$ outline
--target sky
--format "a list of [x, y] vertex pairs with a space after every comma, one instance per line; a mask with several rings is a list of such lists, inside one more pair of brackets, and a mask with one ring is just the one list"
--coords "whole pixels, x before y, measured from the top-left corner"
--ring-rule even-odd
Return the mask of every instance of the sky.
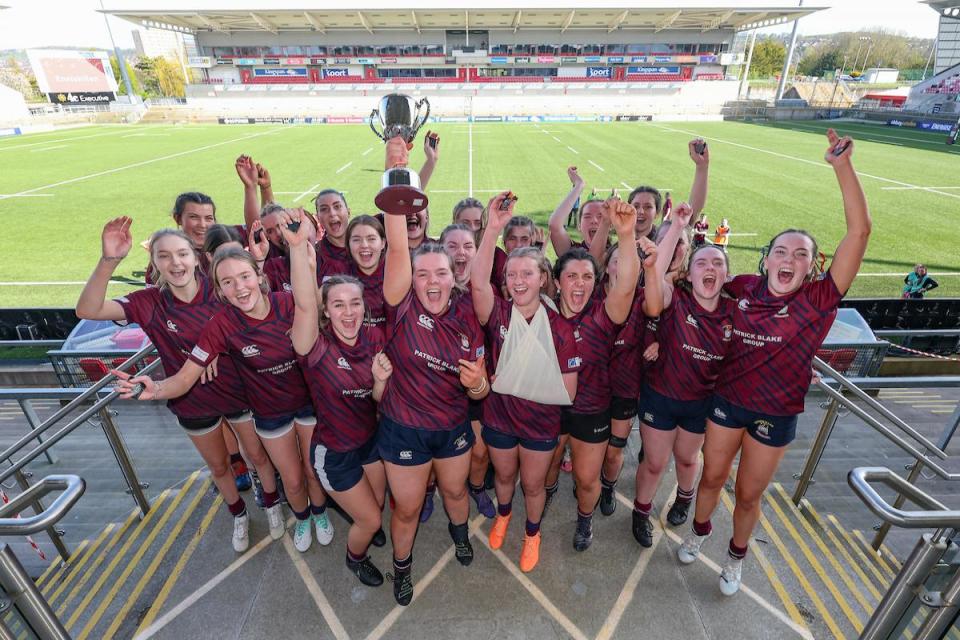
[[[109, 48], [110, 43], [102, 14], [97, 13], [98, 0], [0, 0], [0, 4], [11, 8], [0, 11], [0, 49], [19, 49], [42, 46], [67, 46]], [[805, 6], [828, 6], [832, 7], [800, 20], [800, 32], [803, 36], [876, 27], [880, 27], [914, 36], [932, 38], [937, 34], [938, 15], [934, 10], [913, 0], [805, 0]], [[109, 19], [117, 45], [124, 48], [133, 48], [132, 30], [138, 27], [132, 23], [115, 18]], [[798, 0], [767, 0], [766, 5], [794, 5]], [[124, 6], [123, 0], [107, 0], [107, 6]], [[789, 25], [768, 29], [760, 33], [789, 30]], [[230, 7], [229, 0], [205, 4]], [[157, 0], [155, 5], [161, 7], [166, 4], [166, 0]], [[698, 0], [695, 4], [708, 5], [710, 0]], [[655, 4], [670, 6], [671, 2], [665, 0]], [[518, 3], [506, 1], [500, 6], [509, 6]], [[587, 4], [602, 6], [602, 2], [591, 1]], [[723, 0], [717, 4], [729, 5], [729, 0]], [[654, 4], [643, 0], [638, 5]], [[264, 8], [274, 4], [264, 1]], [[746, 0], [743, 5], [756, 4]]]

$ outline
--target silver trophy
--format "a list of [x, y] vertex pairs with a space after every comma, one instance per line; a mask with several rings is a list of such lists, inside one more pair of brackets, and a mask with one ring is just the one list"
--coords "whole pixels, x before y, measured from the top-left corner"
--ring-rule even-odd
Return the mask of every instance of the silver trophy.
[[[370, 126], [374, 133], [385, 142], [398, 136], [409, 144], [413, 141], [418, 131], [427, 120], [430, 112], [430, 105], [425, 97], [416, 102], [412, 96], [395, 93], [383, 97], [380, 101], [379, 107], [372, 110], [370, 117]], [[404, 166], [398, 166], [385, 170], [382, 179], [382, 188], [375, 198], [375, 202], [378, 208], [388, 214], [401, 215], [410, 215], [425, 209], [428, 203], [427, 197], [420, 187], [420, 179], [416, 172]], [[378, 121], [380, 125], [380, 131], [374, 126]]]

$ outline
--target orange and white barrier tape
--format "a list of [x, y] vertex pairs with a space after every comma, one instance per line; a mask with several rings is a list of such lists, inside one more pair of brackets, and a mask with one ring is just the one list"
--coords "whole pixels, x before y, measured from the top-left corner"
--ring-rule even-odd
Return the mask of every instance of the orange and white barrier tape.
[[921, 351], [900, 345], [891, 343], [890, 347], [899, 349], [917, 355], [948, 361], [960, 362], [960, 358], [944, 356]]
[[[35, 541], [28, 535], [26, 538], [28, 542], [33, 548], [37, 553], [42, 560], [47, 560], [46, 556]], [[10, 500], [8, 496], [4, 490], [0, 487], [0, 499], [2, 499], [4, 505], [8, 504]], [[18, 519], [22, 516], [18, 513], [14, 516]]]

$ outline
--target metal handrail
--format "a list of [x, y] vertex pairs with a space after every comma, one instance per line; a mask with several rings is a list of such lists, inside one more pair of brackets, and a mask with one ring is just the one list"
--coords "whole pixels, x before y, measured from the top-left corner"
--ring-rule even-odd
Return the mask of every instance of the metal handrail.
[[[75, 475], [52, 475], [44, 478], [8, 503], [0, 508], [0, 536], [19, 535], [29, 535], [51, 527], [59, 521], [79, 499], [83, 495], [86, 485], [83, 479]], [[18, 514], [35, 501], [48, 494], [57, 491], [63, 492], [53, 502], [41, 512], [29, 517], [7, 517], [7, 514]]]
[[[937, 529], [960, 529], [960, 510], [952, 510], [888, 468], [882, 467], [859, 467], [848, 472], [848, 483], [851, 488], [873, 513], [885, 521], [897, 527], [906, 528]], [[870, 483], [880, 483], [925, 509], [908, 511], [897, 508], [886, 501], [874, 488]]]

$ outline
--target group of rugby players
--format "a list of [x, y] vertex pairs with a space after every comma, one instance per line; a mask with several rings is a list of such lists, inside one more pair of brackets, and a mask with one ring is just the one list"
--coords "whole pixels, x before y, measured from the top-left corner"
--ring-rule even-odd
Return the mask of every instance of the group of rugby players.
[[[694, 562], [711, 530], [711, 518], [738, 453], [733, 530], [719, 584], [723, 594], [735, 594], [762, 496], [794, 434], [809, 383], [812, 360], [861, 264], [872, 225], [852, 160], [852, 142], [830, 130], [825, 157], [839, 182], [847, 228], [828, 270], [819, 273], [816, 241], [802, 230], [786, 229], [770, 240], [760, 275], [730, 275], [727, 253], [710, 244], [693, 247], [690, 227], [706, 201], [709, 152], [701, 139], [688, 144], [696, 173], [690, 198], [661, 221], [661, 195], [651, 187], [638, 186], [627, 198], [589, 199], [580, 206], [580, 242], [571, 241], [563, 224], [585, 187], [575, 168], [567, 170], [573, 186], [549, 220], [549, 238], [557, 256], [552, 266], [545, 255], [543, 234], [528, 217], [515, 216], [516, 197], [505, 191], [485, 205], [469, 197], [458, 203], [438, 242], [426, 237], [429, 214], [352, 216], [343, 193], [327, 188], [314, 198], [316, 215], [274, 204], [269, 173], [244, 155], [235, 164], [244, 188], [246, 226], [216, 225], [214, 202], [200, 193], [182, 194], [173, 210], [178, 229], [158, 230], [149, 241], [151, 286], [112, 300], [106, 293], [110, 277], [132, 247], [131, 218], [115, 218], [103, 228], [101, 257], [76, 306], [79, 317], [138, 323], [157, 348], [166, 377], [159, 380], [117, 372], [124, 397], [166, 401], [205, 461], [234, 521], [232, 544], [238, 553], [249, 548], [248, 513], [232, 476], [230, 446], [233, 436], [262, 483], [263, 508], [274, 540], [286, 533], [279, 484], [295, 517], [294, 544], [301, 552], [334, 536], [326, 510], [329, 495], [352, 520], [346, 543], [346, 565], [365, 585], [382, 585], [383, 577], [368, 555], [369, 546], [386, 544], [381, 515], [389, 493], [394, 596], [404, 606], [413, 598], [412, 551], [418, 527], [432, 512], [434, 491], [439, 488], [458, 562], [472, 563], [468, 495], [490, 520], [489, 545], [499, 550], [508, 531], [518, 478], [526, 512], [519, 566], [526, 573], [538, 565], [542, 519], [557, 489], [561, 457], [569, 446], [578, 507], [572, 545], [579, 553], [591, 546], [594, 508], [609, 516], [616, 506], [615, 489], [633, 419], [639, 417], [642, 452], [636, 480], [631, 532], [643, 548], [654, 543], [653, 500], [672, 453], [678, 486], [666, 519], [672, 527], [685, 523], [695, 498], [692, 530], [677, 551], [681, 563]], [[406, 164], [410, 146], [398, 138], [387, 143], [387, 167]], [[439, 148], [425, 143], [424, 188], [437, 162]], [[492, 465], [495, 506], [484, 486], [488, 465]]]

